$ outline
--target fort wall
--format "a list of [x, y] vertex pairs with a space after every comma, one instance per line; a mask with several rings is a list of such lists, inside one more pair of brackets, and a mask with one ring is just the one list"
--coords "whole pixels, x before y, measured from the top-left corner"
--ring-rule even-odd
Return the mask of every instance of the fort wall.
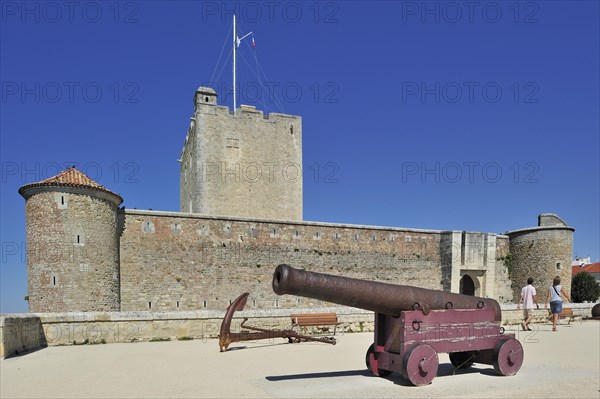
[[558, 272], [569, 288], [570, 274], [568, 266], [572, 250], [572, 230], [555, 214], [539, 215], [538, 227], [510, 232], [505, 235], [457, 230], [447, 231], [312, 222], [302, 221], [302, 117], [273, 113], [267, 115], [252, 106], [243, 105], [234, 110], [218, 105], [216, 91], [207, 87], [199, 87], [194, 94], [194, 109], [180, 158], [180, 212], [170, 212], [116, 209], [123, 200], [73, 167], [45, 181], [25, 185], [19, 190], [26, 200], [30, 311], [38, 312], [63, 311], [176, 311], [223, 310], [242, 293], [249, 292], [248, 306], [252, 309], [286, 309], [330, 307], [334, 305], [307, 298], [274, 295], [271, 287], [272, 271], [280, 263], [317, 272], [492, 298], [504, 304], [518, 299], [520, 287], [529, 275], [542, 283]]
[[137, 310], [168, 310], [225, 309], [240, 293], [249, 292], [248, 308], [279, 308], [318, 307], [330, 305], [306, 298], [275, 295], [271, 287], [272, 274], [277, 264], [285, 263], [312, 271], [433, 289], [443, 289], [445, 277], [442, 272], [440, 239], [442, 232], [438, 231], [306, 222], [283, 222], [255, 219], [213, 217], [191, 214], [133, 210], [125, 210], [125, 229], [121, 238], [121, 307], [122, 311]]
[[[273, 113], [268, 115], [248, 105], [232, 111], [217, 104], [217, 92], [202, 86], [195, 92], [193, 113], [180, 158], [180, 212], [170, 212], [117, 209], [123, 200], [73, 167], [47, 180], [22, 186], [19, 191], [26, 200], [27, 258], [30, 312], [39, 312], [40, 319], [16, 317], [1, 319], [3, 353], [32, 349], [38, 336], [42, 343], [65, 344], [76, 342], [122, 342], [187, 336], [204, 338], [216, 336], [223, 311], [239, 294], [250, 292], [245, 313], [265, 327], [285, 329], [290, 311], [308, 312], [326, 308], [339, 314], [346, 331], [371, 331], [372, 313], [307, 298], [275, 295], [271, 287], [272, 272], [281, 263], [316, 272], [486, 297], [508, 304], [518, 299], [527, 277], [534, 277], [541, 302], [554, 275], [560, 275], [569, 292], [573, 229], [554, 214], [540, 214], [537, 227], [500, 234], [456, 230], [446, 231], [313, 222], [302, 221], [302, 117]], [[48, 314], [44, 312], [86, 312]]]

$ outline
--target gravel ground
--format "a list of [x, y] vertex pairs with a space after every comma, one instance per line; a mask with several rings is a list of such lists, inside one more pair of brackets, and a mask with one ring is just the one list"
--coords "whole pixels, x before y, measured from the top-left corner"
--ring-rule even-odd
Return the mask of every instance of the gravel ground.
[[340, 336], [336, 346], [317, 343], [287, 344], [283, 339], [232, 344], [228, 352], [219, 354], [217, 340], [51, 347], [23, 356], [0, 361], [0, 396], [4, 398], [23, 397], [65, 398], [182, 397], [226, 397], [327, 398], [344, 397], [479, 398], [600, 398], [600, 321], [582, 321], [568, 326], [563, 322], [555, 334], [549, 324], [533, 325], [533, 332], [514, 331], [524, 347], [524, 365], [515, 377], [496, 376], [492, 366], [478, 364], [453, 376], [447, 354], [439, 354], [440, 369], [432, 384], [422, 387], [409, 386], [399, 375], [381, 378], [371, 376], [365, 368], [364, 359], [366, 350], [372, 341], [372, 334], [348, 334]]

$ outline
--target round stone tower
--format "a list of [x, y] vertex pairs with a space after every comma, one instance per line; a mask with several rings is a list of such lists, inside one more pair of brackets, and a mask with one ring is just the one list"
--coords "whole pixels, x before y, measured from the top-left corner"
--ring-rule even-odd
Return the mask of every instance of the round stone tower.
[[37, 312], [119, 311], [120, 307], [119, 260], [119, 241], [120, 229], [117, 209], [123, 200], [120, 196], [108, 190], [73, 167], [53, 177], [36, 183], [27, 184], [18, 190], [26, 201], [26, 226], [29, 311]]
[[560, 276], [562, 285], [570, 295], [571, 289], [571, 264], [573, 249], [573, 236], [574, 228], [568, 226], [561, 218], [554, 214], [539, 214], [538, 219], [538, 226], [512, 231], [505, 233], [509, 238], [509, 249], [511, 256], [509, 267], [514, 300], [518, 301], [522, 287], [527, 286], [527, 279], [532, 276], [537, 292], [538, 303], [543, 304], [555, 276]]

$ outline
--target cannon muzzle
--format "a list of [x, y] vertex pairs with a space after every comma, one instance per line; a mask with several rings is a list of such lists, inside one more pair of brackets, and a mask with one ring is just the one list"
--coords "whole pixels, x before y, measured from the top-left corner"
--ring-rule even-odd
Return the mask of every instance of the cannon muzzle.
[[481, 309], [486, 308], [495, 310], [495, 321], [501, 321], [501, 310], [497, 301], [491, 299], [408, 286], [361, 280], [357, 279], [306, 271], [293, 268], [288, 265], [282, 264], [275, 269], [272, 285], [274, 292], [279, 295], [288, 294], [306, 297], [347, 306], [364, 309], [391, 316], [400, 316], [400, 312], [420, 309], [427, 315], [430, 310], [453, 309]]

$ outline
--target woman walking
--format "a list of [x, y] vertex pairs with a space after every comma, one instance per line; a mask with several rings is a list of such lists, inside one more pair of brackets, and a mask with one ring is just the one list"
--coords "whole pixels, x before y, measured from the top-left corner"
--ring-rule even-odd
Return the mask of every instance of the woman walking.
[[549, 288], [546, 301], [545, 307], [547, 310], [549, 302], [552, 315], [552, 320], [553, 326], [552, 331], [556, 331], [556, 328], [559, 315], [562, 311], [562, 307], [563, 303], [561, 293], [569, 303], [571, 300], [567, 294], [564, 289], [560, 284], [560, 277], [556, 276], [553, 280], [553, 285]]

